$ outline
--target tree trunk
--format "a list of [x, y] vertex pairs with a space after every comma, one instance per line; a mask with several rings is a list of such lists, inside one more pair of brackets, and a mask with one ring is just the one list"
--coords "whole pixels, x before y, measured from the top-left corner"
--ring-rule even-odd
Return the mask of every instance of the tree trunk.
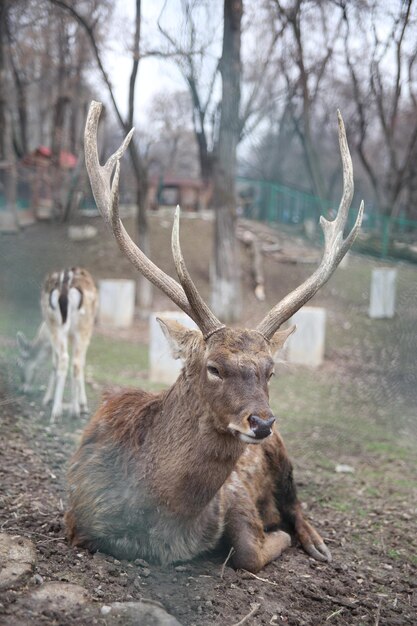
[[56, 79], [57, 85], [57, 94], [54, 108], [53, 119], [53, 123], [51, 135], [51, 162], [53, 211], [54, 217], [62, 219], [64, 211], [63, 202], [64, 193], [62, 188], [64, 180], [61, 164], [61, 151], [63, 147], [64, 135], [64, 128], [67, 110], [70, 100], [68, 94], [68, 76], [67, 57], [69, 56], [68, 47], [68, 38], [66, 26], [66, 21], [59, 22], [58, 34], [59, 60]]
[[12, 131], [12, 121], [10, 113], [10, 104], [8, 100], [11, 92], [9, 79], [10, 73], [8, 67], [6, 33], [7, 14], [8, 8], [7, 4], [4, 2], [0, 4], [0, 168], [1, 176], [4, 187], [4, 193], [6, 201], [6, 209], [10, 214], [10, 228], [18, 230], [19, 226], [16, 203], [17, 191], [17, 175], [15, 155], [13, 150]]
[[[138, 180], [137, 185], [136, 201], [137, 207], [137, 233], [136, 238], [139, 247], [148, 258], [150, 258], [150, 237], [147, 217], [146, 215], [147, 183], [147, 178]], [[140, 317], [144, 318], [148, 317], [152, 304], [152, 284], [141, 274], [139, 274], [137, 286], [138, 287], [137, 300], [139, 307], [139, 311]]]
[[224, 0], [224, 29], [222, 57], [220, 63], [220, 70], [222, 78], [222, 99], [219, 135], [214, 170], [214, 181], [213, 202], [215, 214], [214, 259], [211, 273], [212, 289], [212, 307], [215, 314], [225, 322], [235, 322], [241, 317], [240, 267], [238, 243], [235, 234], [236, 207], [235, 188], [236, 162], [236, 151], [239, 138], [240, 121], [239, 116], [241, 67], [240, 55], [241, 35], [241, 22], [243, 10], [242, 0]]
[[61, 164], [61, 154], [63, 139], [63, 132], [67, 105], [69, 101], [67, 97], [59, 94], [54, 109], [52, 136], [51, 141], [51, 158], [52, 188], [53, 212], [55, 218], [62, 218], [64, 213], [63, 208], [63, 191], [62, 187], [63, 179], [63, 174]]
[[[136, 225], [136, 239], [138, 246], [147, 257], [150, 258], [150, 240], [146, 208], [147, 194], [148, 186], [147, 173], [133, 139], [129, 145], [129, 152], [136, 182], [136, 204], [137, 208]], [[141, 274], [139, 274], [137, 287], [137, 300], [141, 317], [147, 317], [149, 313], [152, 303], [152, 284]], [[126, 127], [125, 131], [131, 130]]]
[[[146, 168], [133, 138], [129, 145], [129, 151], [136, 180], [136, 193], [137, 215], [136, 226], [137, 232], [136, 237], [139, 247], [146, 256], [150, 259], [150, 239], [146, 212], [147, 206], [148, 176]], [[133, 125], [135, 93], [140, 57], [141, 21], [141, 0], [135, 0], [136, 11], [135, 16], [135, 29], [132, 53], [132, 67], [129, 84], [129, 107], [127, 123], [125, 127], [126, 134]], [[143, 317], [148, 317], [152, 303], [152, 284], [141, 274], [139, 274], [137, 286], [137, 302], [139, 306], [140, 315]]]

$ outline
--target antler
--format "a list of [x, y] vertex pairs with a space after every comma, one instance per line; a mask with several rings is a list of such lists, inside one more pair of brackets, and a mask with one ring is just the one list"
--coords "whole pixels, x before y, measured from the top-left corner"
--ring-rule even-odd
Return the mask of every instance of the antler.
[[179, 243], [179, 206], [176, 211], [172, 237], [172, 247], [175, 265], [181, 284], [176, 281], [166, 274], [151, 261], [130, 238], [119, 217], [119, 191], [120, 159], [128, 146], [133, 134], [134, 128], [129, 132], [122, 144], [108, 160], [104, 166], [100, 165], [98, 156], [97, 143], [97, 134], [98, 122], [102, 107], [101, 103], [93, 101], [90, 106], [87, 118], [84, 137], [86, 166], [96, 204], [102, 216], [111, 229], [120, 248], [125, 255], [138, 270], [151, 282], [170, 298], [178, 306], [193, 319], [206, 338], [223, 326], [210, 310], [199, 294], [186, 268], [182, 255]]
[[346, 224], [354, 189], [352, 163], [347, 141], [345, 129], [342, 117], [338, 109], [339, 141], [343, 167], [343, 193], [337, 215], [333, 221], [328, 221], [321, 215], [320, 222], [324, 234], [325, 244], [323, 256], [319, 267], [308, 279], [282, 300], [270, 311], [257, 327], [257, 331], [261, 333], [266, 339], [270, 339], [279, 327], [306, 303], [328, 280], [344, 256], [352, 245], [361, 225], [364, 207], [362, 200], [355, 224], [344, 241], [343, 232]]

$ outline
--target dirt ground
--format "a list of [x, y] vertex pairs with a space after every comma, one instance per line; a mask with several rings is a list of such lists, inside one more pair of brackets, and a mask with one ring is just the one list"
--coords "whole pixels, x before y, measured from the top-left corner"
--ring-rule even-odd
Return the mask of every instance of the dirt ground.
[[[111, 624], [132, 622], [111, 620], [104, 609], [113, 602], [143, 601], [153, 606], [161, 605], [184, 626], [287, 625], [291, 626], [348, 625], [394, 626], [417, 623], [416, 573], [417, 557], [416, 499], [417, 471], [415, 460], [417, 389], [416, 382], [417, 270], [407, 265], [401, 268], [399, 303], [401, 314], [391, 325], [375, 332], [365, 317], [367, 294], [364, 268], [377, 264], [363, 257], [353, 258], [351, 274], [332, 280], [315, 301], [329, 309], [329, 345], [324, 366], [314, 372], [294, 369], [284, 373], [281, 381], [282, 413], [292, 414], [292, 424], [282, 426], [294, 461], [297, 481], [306, 512], [331, 549], [334, 561], [327, 565], [312, 560], [296, 545], [256, 576], [224, 565], [228, 553], [221, 549], [192, 562], [165, 568], [144, 561], [120, 562], [111, 557], [71, 548], [66, 541], [64, 524], [66, 464], [78, 441], [83, 422], [76, 423], [66, 416], [55, 426], [50, 426], [40, 403], [41, 393], [26, 397], [20, 393], [14, 360], [14, 333], [21, 326], [31, 334], [39, 321], [38, 303], [40, 282], [45, 271], [75, 263], [87, 266], [97, 278], [114, 276], [133, 277], [135, 273], [119, 254], [98, 219], [92, 221], [99, 230], [98, 238], [78, 244], [68, 242], [65, 225], [36, 225], [18, 235], [0, 238], [0, 306], [0, 533], [30, 539], [37, 553], [29, 572], [14, 584], [2, 589], [0, 576], [0, 622], [1, 626]], [[312, 266], [272, 260], [266, 264], [267, 303], [258, 303], [252, 295], [248, 254], [242, 249], [245, 303], [244, 324], [254, 325], [268, 308], [312, 271]], [[204, 296], [208, 296], [208, 261], [211, 225], [207, 220], [184, 220], [182, 231], [183, 248], [190, 270]], [[36, 600], [38, 590], [50, 582], [80, 585], [87, 599], [84, 603], [43, 603]], [[170, 237], [168, 219], [152, 218], [152, 244], [158, 265], [173, 274], [168, 242]], [[147, 343], [147, 324], [138, 318], [131, 333], [109, 333], [121, 341]], [[315, 256], [315, 248], [304, 252], [297, 238], [282, 238], [290, 253]], [[335, 472], [335, 462], [348, 463], [355, 472]], [[156, 294], [155, 309], [170, 308], [164, 297]], [[361, 317], [361, 331], [351, 326]], [[335, 429], [333, 417], [338, 414], [340, 422]], [[134, 623], [163, 624], [155, 620]], [[346, 329], [342, 339], [335, 330]]]

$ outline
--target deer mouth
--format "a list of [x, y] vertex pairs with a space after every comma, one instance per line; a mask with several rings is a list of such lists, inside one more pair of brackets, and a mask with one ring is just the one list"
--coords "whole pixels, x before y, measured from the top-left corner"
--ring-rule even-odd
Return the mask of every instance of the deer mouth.
[[257, 444], [261, 443], [271, 435], [273, 431], [270, 426], [261, 430], [254, 431], [254, 430], [243, 429], [238, 426], [233, 424], [229, 424], [228, 428], [230, 432], [243, 442], [250, 444]]
[[239, 436], [240, 440], [246, 443], [252, 444], [256, 444], [261, 443], [272, 434], [272, 430], [270, 429], [268, 433], [260, 435], [260, 434], [239, 433]]

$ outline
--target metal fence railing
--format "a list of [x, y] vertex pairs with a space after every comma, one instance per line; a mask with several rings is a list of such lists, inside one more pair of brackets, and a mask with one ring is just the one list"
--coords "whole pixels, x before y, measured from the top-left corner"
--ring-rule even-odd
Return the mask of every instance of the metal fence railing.
[[[330, 202], [324, 203], [317, 197], [312, 194], [279, 184], [242, 177], [238, 177], [237, 184], [240, 208], [240, 213], [246, 218], [259, 220], [273, 224], [277, 223], [294, 227], [299, 226], [298, 230], [307, 231], [305, 227], [308, 222], [317, 224], [321, 213], [328, 217], [338, 209]], [[381, 215], [365, 207], [365, 212], [361, 234], [355, 245], [357, 249], [385, 258], [390, 257], [398, 257], [417, 262], [417, 221], [406, 219], [402, 217], [393, 217]], [[353, 210], [349, 217], [349, 226], [352, 227], [357, 214]]]

